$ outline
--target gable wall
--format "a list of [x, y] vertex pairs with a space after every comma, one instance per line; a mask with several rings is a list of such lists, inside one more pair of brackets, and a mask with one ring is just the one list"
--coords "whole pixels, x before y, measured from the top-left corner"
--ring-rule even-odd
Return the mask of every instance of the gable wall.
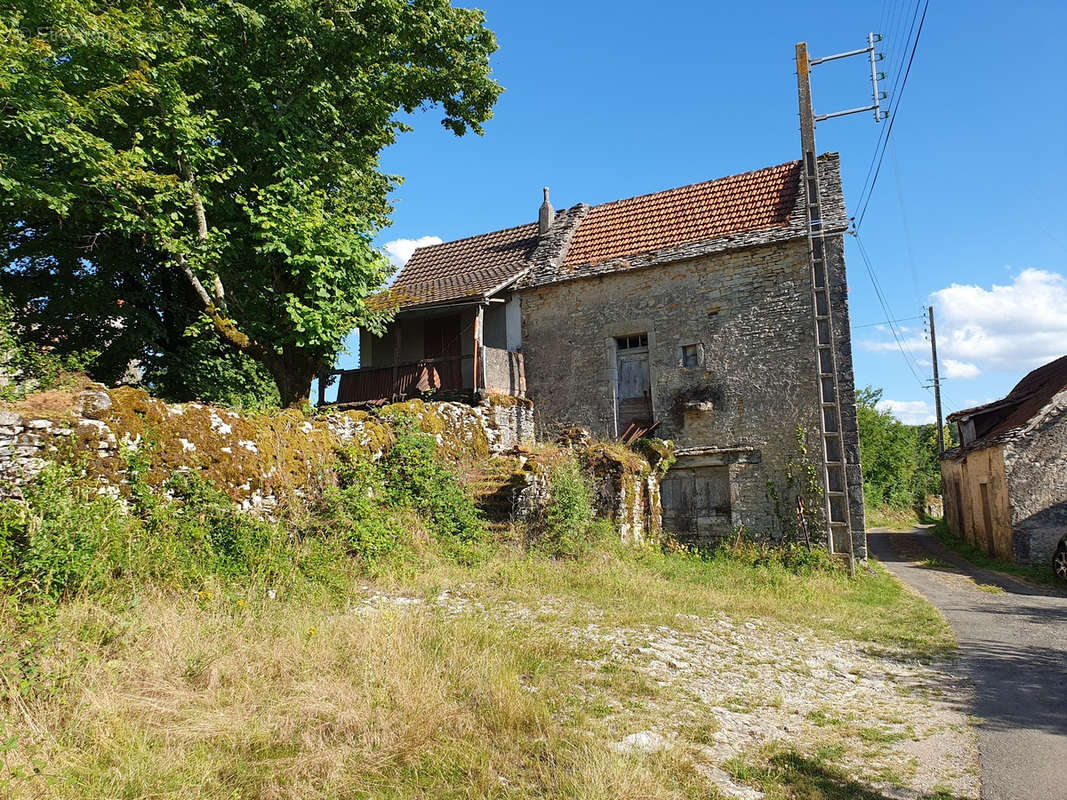
[[[648, 332], [651, 388], [658, 437], [674, 439], [678, 447], [729, 447], [758, 449], [758, 463], [730, 463], [735, 509], [734, 524], [743, 523], [749, 530], [773, 537], [782, 535], [793, 507], [776, 509], [767, 481], [783, 488], [789, 463], [803, 460], [796, 448], [796, 429], [801, 427], [811, 459], [817, 457], [821, 444], [806, 241], [793, 241], [532, 288], [522, 291], [522, 338], [528, 389], [543, 434], [578, 424], [601, 436], [616, 437], [614, 397], [615, 365], [614, 336]], [[858, 443], [853, 405], [845, 418], [847, 445], [858, 478]], [[697, 368], [681, 366], [681, 346], [692, 343], [701, 345], [704, 363]], [[840, 238], [827, 241], [842, 286], [834, 300], [845, 303]], [[853, 398], [850, 356], [843, 364], [842, 398]], [[862, 493], [855, 500], [854, 524], [862, 531]], [[848, 348], [847, 307], [840, 337]], [[860, 534], [858, 553], [865, 541]]]
[[1050, 563], [1059, 538], [1067, 532], [1067, 390], [1063, 390], [1036, 416], [1030, 427], [1004, 446], [1004, 460], [1011, 505], [1011, 522], [1013, 529], [1013, 547], [1015, 559], [1024, 563], [1046, 565]]

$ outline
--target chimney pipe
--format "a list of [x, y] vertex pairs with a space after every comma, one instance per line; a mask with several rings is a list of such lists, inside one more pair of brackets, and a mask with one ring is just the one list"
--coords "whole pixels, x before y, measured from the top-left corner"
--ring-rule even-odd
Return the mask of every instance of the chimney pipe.
[[554, 220], [554, 210], [549, 199], [549, 188], [544, 186], [544, 200], [539, 210], [539, 234], [543, 236], [548, 232]]

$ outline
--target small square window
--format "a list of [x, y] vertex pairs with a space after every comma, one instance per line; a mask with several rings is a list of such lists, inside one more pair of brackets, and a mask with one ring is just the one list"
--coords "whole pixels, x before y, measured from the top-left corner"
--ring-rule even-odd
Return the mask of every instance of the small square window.
[[700, 344], [689, 344], [682, 346], [682, 367], [696, 367], [700, 366]]

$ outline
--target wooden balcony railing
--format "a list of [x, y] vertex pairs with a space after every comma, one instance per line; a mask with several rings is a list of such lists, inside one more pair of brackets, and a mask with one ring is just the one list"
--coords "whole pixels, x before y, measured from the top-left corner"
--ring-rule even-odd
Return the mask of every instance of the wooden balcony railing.
[[[429, 359], [393, 366], [338, 371], [339, 381], [336, 404], [377, 404], [394, 401], [426, 393], [474, 392], [475, 387], [471, 385], [473, 374], [473, 356], [466, 356]], [[478, 371], [478, 388], [518, 396], [525, 396], [525, 378], [523, 357], [521, 353], [498, 348], [482, 347], [482, 367]], [[465, 360], [472, 363], [464, 369]]]

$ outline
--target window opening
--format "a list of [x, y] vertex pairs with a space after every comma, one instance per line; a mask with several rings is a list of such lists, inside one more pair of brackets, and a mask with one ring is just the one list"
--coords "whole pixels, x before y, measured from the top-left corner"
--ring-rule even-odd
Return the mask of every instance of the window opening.
[[647, 333], [643, 333], [628, 336], [616, 337], [616, 346], [618, 350], [627, 350], [640, 348], [648, 346], [648, 338]]

